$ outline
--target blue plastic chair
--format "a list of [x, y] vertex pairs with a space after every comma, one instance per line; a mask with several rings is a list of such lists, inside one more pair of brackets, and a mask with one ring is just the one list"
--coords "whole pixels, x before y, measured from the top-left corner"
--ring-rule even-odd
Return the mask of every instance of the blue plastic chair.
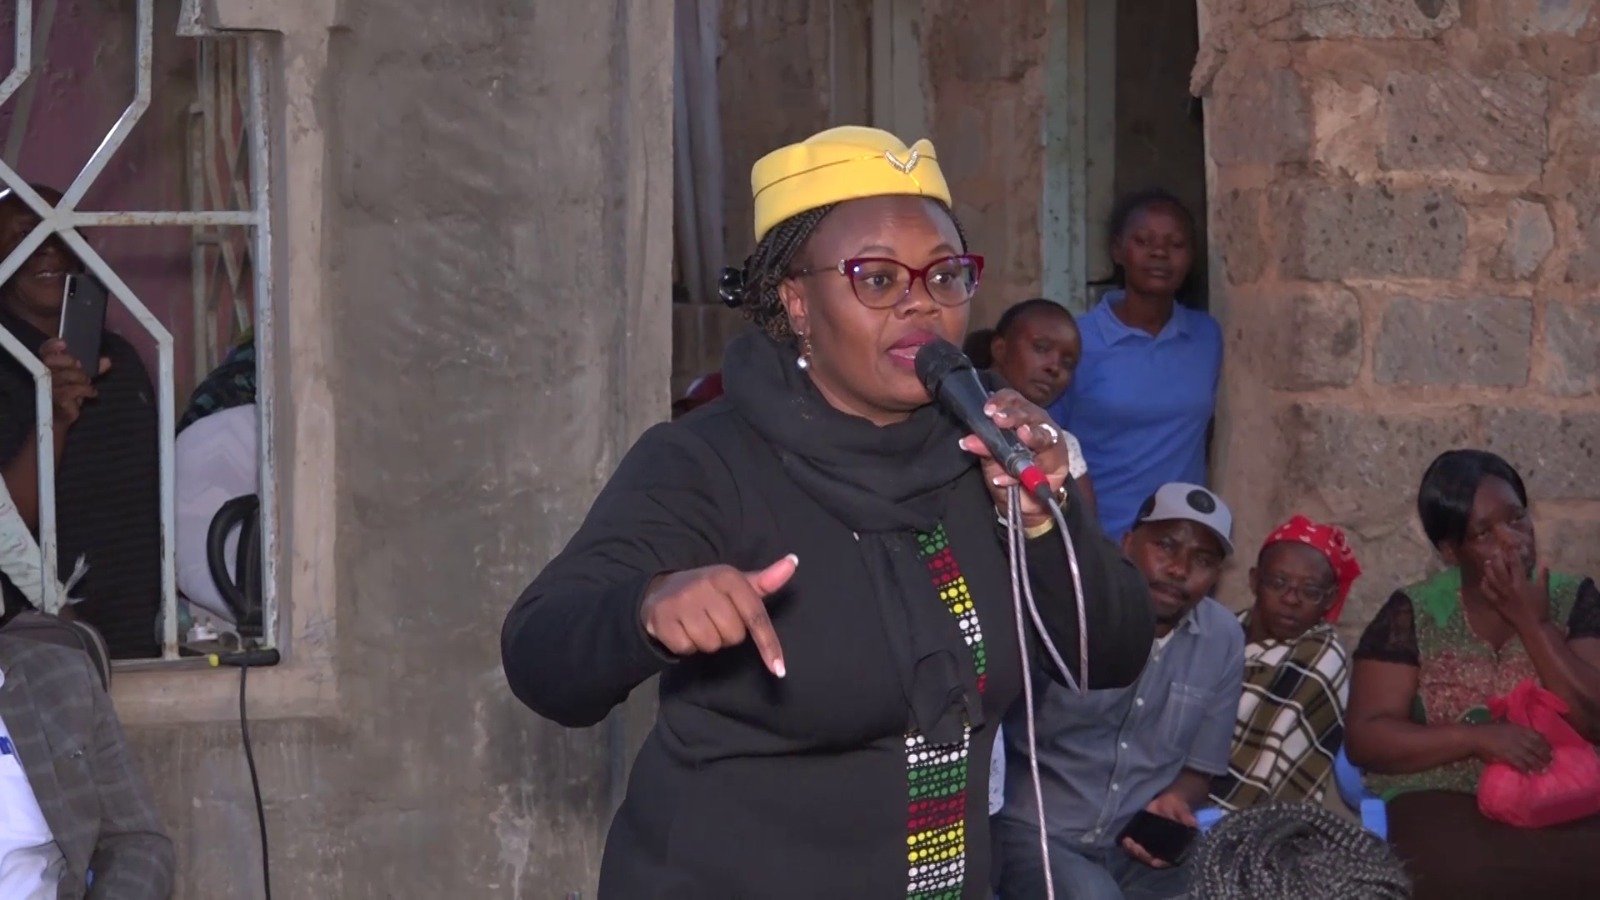
[[[1348, 806], [1359, 814], [1363, 827], [1382, 840], [1387, 840], [1387, 815], [1383, 800], [1365, 789], [1361, 771], [1351, 764], [1342, 745], [1334, 761], [1334, 772], [1336, 784], [1341, 797]], [[1195, 817], [1201, 833], [1210, 831], [1228, 812], [1220, 807], [1207, 806], [1195, 811]]]
[[1227, 811], [1220, 807], [1208, 806], [1197, 810], [1194, 813], [1200, 832], [1205, 833], [1213, 827], [1225, 816]]
[[1342, 745], [1334, 761], [1334, 771], [1337, 788], [1343, 800], [1350, 808], [1358, 813], [1364, 827], [1385, 842], [1388, 837], [1387, 814], [1383, 800], [1367, 790], [1364, 784], [1361, 771], [1350, 762]]

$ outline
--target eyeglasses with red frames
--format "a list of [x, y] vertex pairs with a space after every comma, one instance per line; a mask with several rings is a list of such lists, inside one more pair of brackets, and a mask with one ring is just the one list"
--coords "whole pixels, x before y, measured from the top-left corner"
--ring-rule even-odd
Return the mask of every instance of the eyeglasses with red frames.
[[871, 309], [886, 309], [894, 307], [907, 298], [918, 280], [922, 281], [930, 297], [941, 306], [958, 307], [970, 302], [977, 288], [984, 266], [982, 255], [964, 254], [940, 258], [919, 269], [888, 257], [861, 257], [841, 260], [834, 267], [799, 269], [789, 273], [790, 277], [806, 277], [819, 274], [836, 273], [847, 278], [859, 302]]

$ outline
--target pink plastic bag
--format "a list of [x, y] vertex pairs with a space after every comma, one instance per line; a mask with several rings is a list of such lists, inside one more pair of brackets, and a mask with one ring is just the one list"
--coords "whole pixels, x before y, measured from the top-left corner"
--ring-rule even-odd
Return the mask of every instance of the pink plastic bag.
[[1543, 688], [1532, 678], [1520, 682], [1507, 696], [1489, 700], [1489, 709], [1495, 718], [1539, 731], [1552, 748], [1552, 763], [1542, 772], [1524, 773], [1503, 761], [1486, 765], [1477, 792], [1479, 811], [1488, 818], [1518, 827], [1539, 828], [1565, 823], [1600, 814], [1600, 754], [1562, 716], [1570, 709], [1560, 697]]

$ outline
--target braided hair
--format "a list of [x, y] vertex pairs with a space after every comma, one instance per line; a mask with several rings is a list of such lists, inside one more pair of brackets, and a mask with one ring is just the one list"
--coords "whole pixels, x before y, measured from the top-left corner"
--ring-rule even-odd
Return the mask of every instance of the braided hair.
[[1385, 842], [1327, 809], [1307, 803], [1271, 803], [1228, 814], [1199, 841], [1190, 859], [1194, 878], [1194, 896], [1214, 900], [1312, 900], [1354, 897], [1403, 900], [1410, 896], [1410, 881], [1396, 855]]
[[778, 291], [779, 286], [789, 275], [795, 257], [820, 222], [838, 204], [830, 204], [799, 213], [772, 227], [761, 239], [742, 269], [731, 267], [723, 269], [719, 284], [719, 296], [730, 307], [743, 310], [748, 318], [775, 340], [786, 343], [793, 340], [794, 336]]
[[[823, 219], [839, 204], [834, 203], [801, 212], [775, 225], [763, 236], [742, 268], [728, 267], [723, 269], [719, 280], [718, 295], [727, 306], [743, 311], [749, 319], [775, 340], [784, 343], [792, 343], [795, 338], [779, 294], [779, 285], [791, 275], [795, 258]], [[951, 210], [941, 204], [955, 225], [964, 252], [967, 245], [966, 234]]]

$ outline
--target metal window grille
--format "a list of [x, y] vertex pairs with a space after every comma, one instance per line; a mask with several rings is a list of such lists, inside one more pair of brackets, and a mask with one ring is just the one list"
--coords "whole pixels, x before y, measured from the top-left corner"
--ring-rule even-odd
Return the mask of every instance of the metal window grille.
[[[197, 378], [216, 365], [221, 315], [227, 315], [236, 329], [253, 323], [256, 346], [264, 639], [270, 646], [276, 639], [276, 523], [272, 372], [273, 329], [268, 114], [268, 49], [261, 36], [199, 38], [197, 61], [198, 98], [191, 111], [188, 169], [192, 211], [84, 211], [77, 207], [149, 107], [152, 87], [153, 0], [136, 0], [134, 92], [130, 102], [54, 207], [47, 202], [7, 163], [0, 159], [0, 180], [41, 217], [41, 222], [0, 264], [0, 284], [9, 279], [49, 236], [56, 233], [150, 336], [156, 345], [162, 576], [162, 660], [177, 660], [179, 644], [174, 548], [174, 502], [175, 377], [173, 337], [117, 273], [83, 238], [79, 229], [99, 227], [191, 227]], [[9, 332], [0, 327], [0, 346], [34, 376], [39, 456], [39, 541], [45, 577], [43, 603], [48, 611], [58, 611], [64, 601], [58, 589], [51, 385], [47, 368]], [[0, 85], [0, 105], [8, 101], [33, 73], [33, 0], [17, 0], [14, 66]]]

